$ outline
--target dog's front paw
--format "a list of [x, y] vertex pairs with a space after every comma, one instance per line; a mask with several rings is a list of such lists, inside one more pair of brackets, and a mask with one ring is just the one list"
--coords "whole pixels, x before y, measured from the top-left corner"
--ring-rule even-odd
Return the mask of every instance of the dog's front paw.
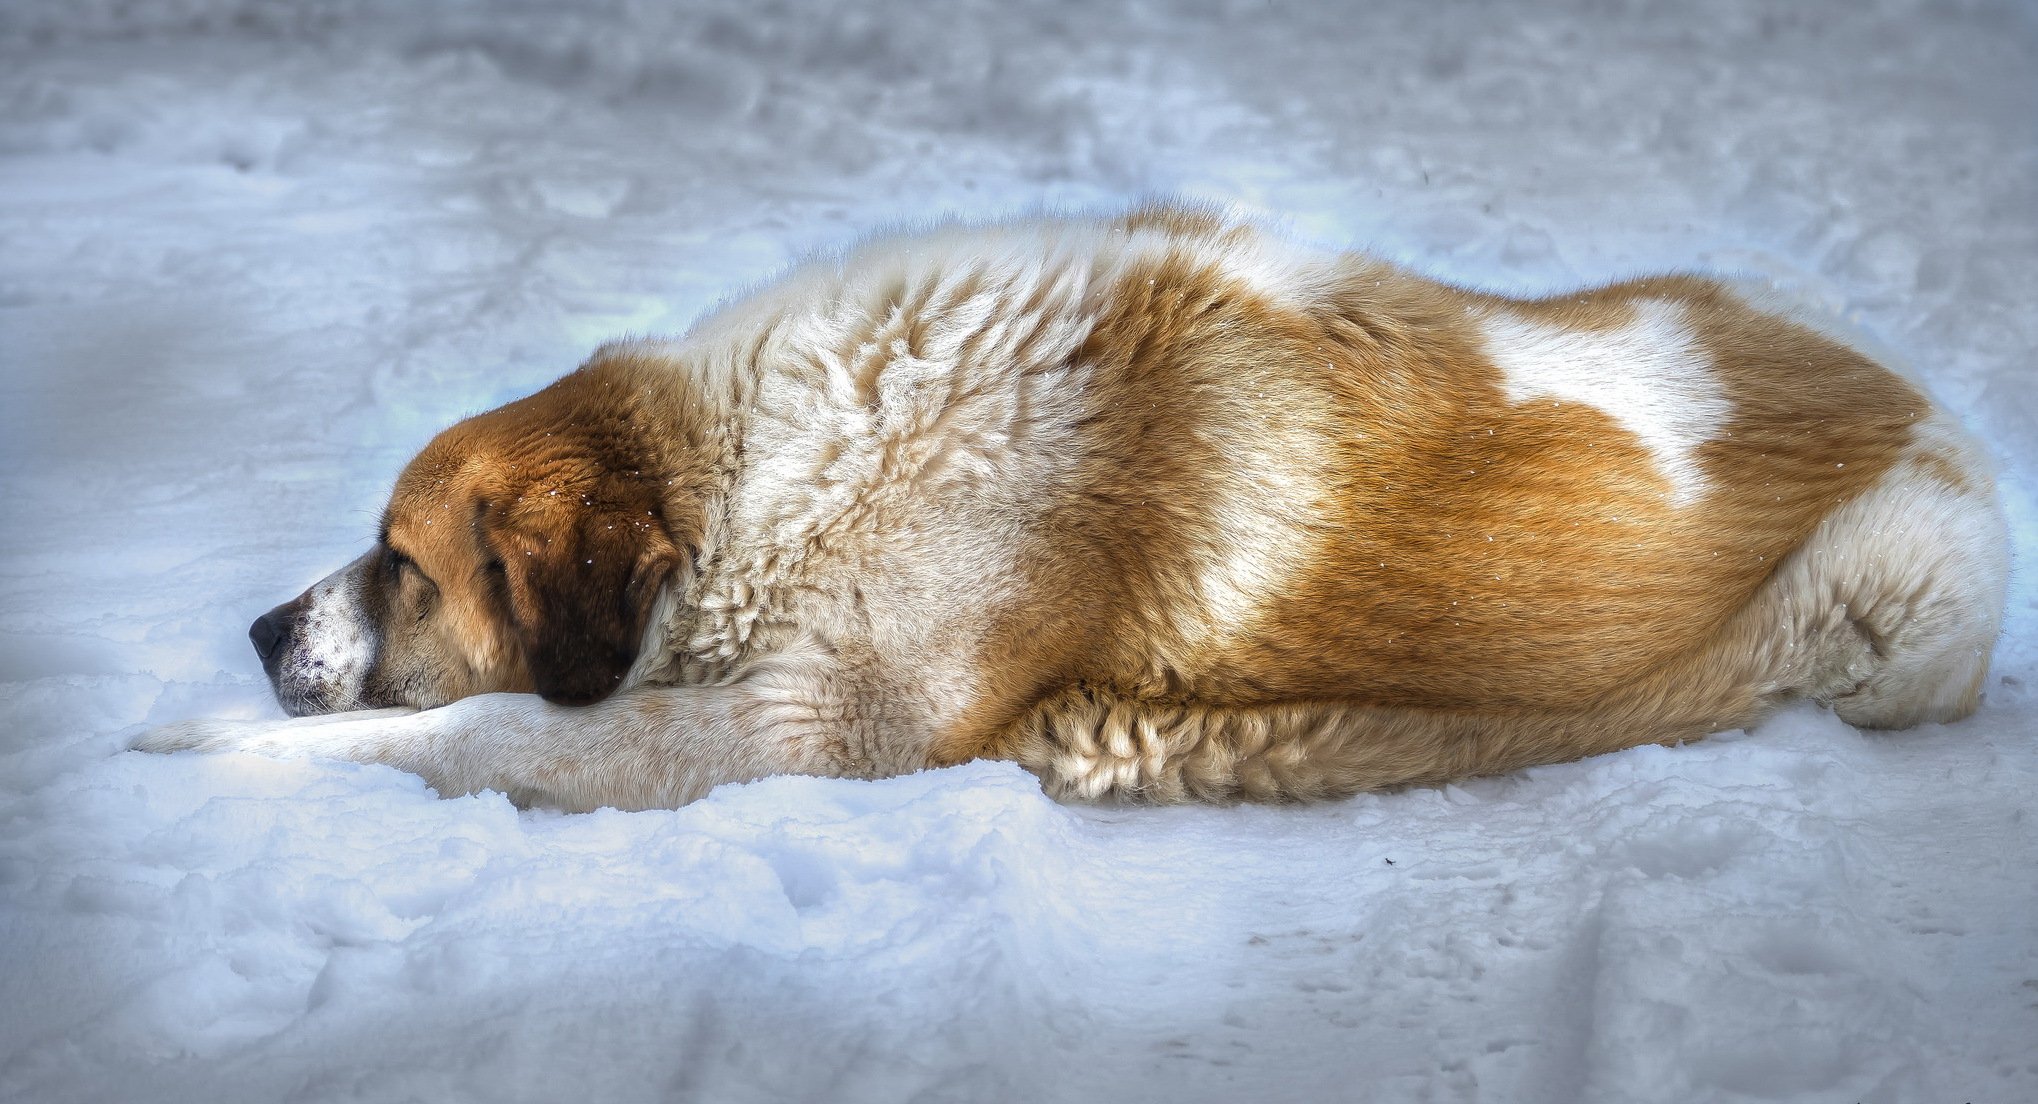
[[130, 745], [133, 750], [156, 753], [166, 753], [182, 751], [220, 751], [245, 749], [250, 739], [266, 729], [275, 727], [273, 722], [196, 719], [164, 725], [144, 732]]
[[388, 725], [417, 711], [399, 707], [278, 720], [195, 719], [173, 723], [145, 731], [130, 745], [133, 750], [160, 753], [184, 751], [242, 751], [281, 757], [316, 756], [349, 759], [373, 758], [372, 749]]

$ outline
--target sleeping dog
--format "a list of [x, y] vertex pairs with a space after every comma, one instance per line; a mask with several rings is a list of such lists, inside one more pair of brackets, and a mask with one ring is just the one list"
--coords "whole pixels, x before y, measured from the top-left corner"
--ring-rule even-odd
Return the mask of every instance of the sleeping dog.
[[143, 736], [145, 750], [241, 750], [386, 763], [421, 775], [443, 795], [485, 789], [563, 809], [678, 806], [725, 782], [786, 773], [872, 778], [985, 757], [1017, 760], [1059, 798], [1163, 802], [1309, 799], [1516, 769], [1748, 725], [1785, 700], [1808, 696], [1858, 726], [1905, 727], [1974, 710], [2005, 602], [2009, 539], [1985, 460], [1954, 420], [1903, 378], [1808, 323], [1720, 280], [1670, 275], [1533, 300], [1440, 284], [1365, 255], [1316, 251], [1212, 212], [1159, 206], [1114, 219], [1045, 219], [879, 240], [804, 266], [672, 339], [615, 341], [546, 390], [448, 428], [400, 474], [373, 550], [255, 622], [250, 635], [291, 721], [188, 721]]

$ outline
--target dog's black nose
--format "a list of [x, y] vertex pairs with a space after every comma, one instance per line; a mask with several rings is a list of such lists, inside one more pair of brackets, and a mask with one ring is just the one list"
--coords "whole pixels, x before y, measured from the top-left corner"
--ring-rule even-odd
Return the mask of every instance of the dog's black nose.
[[271, 611], [256, 619], [249, 630], [249, 637], [260, 659], [266, 661], [273, 656], [286, 635], [286, 626], [283, 618], [278, 615], [278, 611]]

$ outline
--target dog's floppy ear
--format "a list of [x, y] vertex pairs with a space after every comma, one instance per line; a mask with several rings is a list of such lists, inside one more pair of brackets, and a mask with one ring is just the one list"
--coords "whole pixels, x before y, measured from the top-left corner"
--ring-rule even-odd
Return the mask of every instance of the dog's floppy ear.
[[570, 500], [588, 503], [577, 510], [557, 503], [565, 493], [532, 510], [482, 504], [477, 524], [492, 570], [499, 564], [503, 598], [538, 694], [557, 704], [591, 704], [614, 692], [637, 659], [648, 621], [659, 592], [679, 566], [681, 553], [656, 515], [641, 504], [596, 503], [582, 495]]

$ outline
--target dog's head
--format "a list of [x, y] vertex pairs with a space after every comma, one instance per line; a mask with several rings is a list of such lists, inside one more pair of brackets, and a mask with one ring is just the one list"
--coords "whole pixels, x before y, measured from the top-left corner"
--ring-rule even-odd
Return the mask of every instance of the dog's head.
[[669, 453], [679, 434], [661, 436], [642, 391], [585, 368], [536, 395], [456, 425], [436, 438], [399, 476], [374, 549], [256, 621], [249, 634], [282, 704], [294, 716], [395, 705], [428, 708], [482, 692], [534, 692], [562, 705], [596, 702], [621, 687], [641, 648], [656, 599], [698, 541], [699, 517], [685, 506], [688, 484]]

